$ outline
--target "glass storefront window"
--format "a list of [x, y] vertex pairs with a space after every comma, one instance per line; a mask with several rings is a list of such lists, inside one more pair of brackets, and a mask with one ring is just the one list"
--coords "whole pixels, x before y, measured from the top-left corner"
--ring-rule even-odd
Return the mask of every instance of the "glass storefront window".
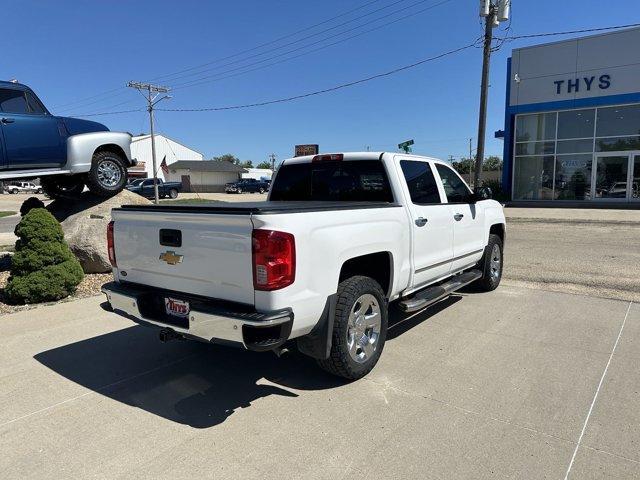
[[593, 139], [582, 139], [578, 140], [557, 140], [557, 154], [574, 153], [583, 153], [592, 152], [593, 148]]
[[631, 105], [629, 106], [623, 106], [599, 108], [597, 114], [597, 126], [596, 137], [604, 137], [630, 135], [640, 135], [640, 105]]
[[595, 113], [595, 109], [590, 109], [586, 110], [580, 110], [562, 111], [558, 113], [558, 139], [587, 138], [593, 138], [594, 134]]
[[553, 177], [554, 155], [547, 156], [530, 156], [516, 157], [514, 168], [514, 199], [523, 200], [548, 200], [552, 199], [553, 185]]
[[596, 152], [602, 152], [620, 151], [631, 150], [640, 150], [640, 136], [633, 137], [618, 137], [600, 138], [596, 139]]
[[526, 115], [521, 115], [516, 118], [516, 142], [522, 142], [545, 140], [552, 140], [555, 138], [556, 124], [556, 112], [549, 113]]
[[547, 154], [551, 154], [555, 153], [555, 142], [551, 141], [552, 142], [532, 142], [516, 143], [516, 155], [526, 155]]
[[581, 155], [559, 155], [556, 157], [555, 174], [555, 191], [554, 198], [560, 200], [584, 200], [589, 199], [591, 195], [590, 191], [593, 154], [583, 154]]

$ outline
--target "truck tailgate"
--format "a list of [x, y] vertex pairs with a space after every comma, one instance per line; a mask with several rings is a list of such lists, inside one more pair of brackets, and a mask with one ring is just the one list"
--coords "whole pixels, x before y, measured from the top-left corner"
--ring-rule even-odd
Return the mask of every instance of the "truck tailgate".
[[254, 305], [254, 294], [252, 264], [252, 223], [250, 214], [242, 212], [235, 214], [222, 214], [182, 211], [166, 212], [140, 209], [134, 210], [115, 209], [112, 213], [114, 221], [114, 238], [119, 280], [170, 290]]

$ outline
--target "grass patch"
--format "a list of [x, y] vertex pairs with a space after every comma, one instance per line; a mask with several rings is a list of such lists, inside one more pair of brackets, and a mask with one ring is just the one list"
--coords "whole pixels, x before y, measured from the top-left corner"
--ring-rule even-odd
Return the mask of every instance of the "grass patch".
[[14, 211], [0, 211], [0, 218], [1, 218], [14, 215], [18, 213]]
[[191, 199], [185, 199], [165, 200], [161, 200], [160, 204], [183, 204], [187, 205], [192, 204], [199, 204], [222, 203], [226, 203], [217, 200], [196, 198]]

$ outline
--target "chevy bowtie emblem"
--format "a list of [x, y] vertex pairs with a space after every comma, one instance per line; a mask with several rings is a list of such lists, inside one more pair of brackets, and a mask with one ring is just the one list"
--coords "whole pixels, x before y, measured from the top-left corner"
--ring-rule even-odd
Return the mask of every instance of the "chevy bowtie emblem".
[[175, 251], [168, 251], [161, 254], [160, 253], [159, 259], [166, 262], [167, 264], [171, 265], [175, 265], [179, 263], [182, 263], [183, 259], [183, 255], [178, 254], [177, 255]]

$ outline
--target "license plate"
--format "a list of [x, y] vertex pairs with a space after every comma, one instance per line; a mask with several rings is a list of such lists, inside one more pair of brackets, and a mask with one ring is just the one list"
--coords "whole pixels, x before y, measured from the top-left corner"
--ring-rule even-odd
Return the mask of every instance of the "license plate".
[[167, 314], [179, 317], [185, 317], [189, 315], [190, 309], [189, 302], [169, 297], [165, 297], [165, 310]]

